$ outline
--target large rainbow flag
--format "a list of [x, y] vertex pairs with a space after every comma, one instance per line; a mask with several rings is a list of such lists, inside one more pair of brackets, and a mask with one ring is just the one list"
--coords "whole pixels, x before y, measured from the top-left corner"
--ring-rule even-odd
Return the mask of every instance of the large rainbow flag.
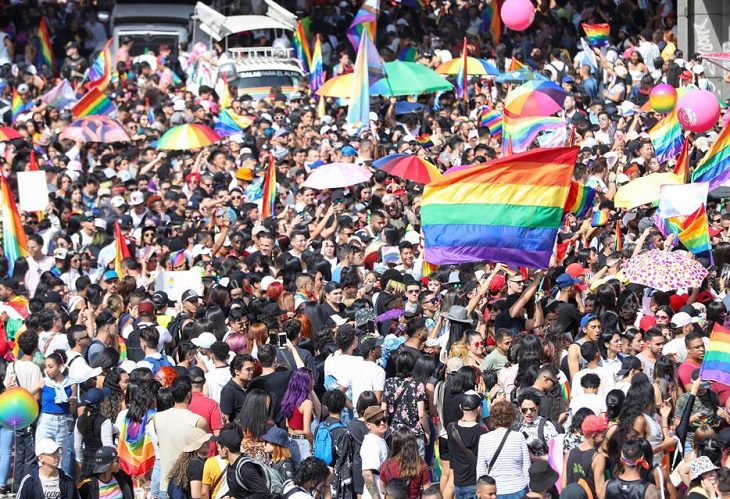
[[116, 107], [112, 101], [96, 87], [92, 87], [71, 109], [73, 115], [76, 119], [92, 115], [108, 115], [116, 111]]
[[365, 0], [353, 19], [347, 31], [347, 37], [353, 47], [357, 50], [360, 44], [362, 34], [364, 30], [368, 31], [373, 42], [376, 40], [377, 20], [379, 13], [379, 0]]
[[153, 442], [146, 431], [147, 424], [151, 424], [152, 419], [155, 414], [155, 410], [150, 409], [145, 416], [144, 421], [140, 423], [132, 421], [127, 417], [124, 418], [120, 432], [119, 442], [117, 448], [121, 469], [132, 477], [136, 477], [143, 476], [154, 467], [155, 459], [155, 454]]
[[676, 234], [680, 242], [692, 253], [699, 256], [707, 256], [712, 262], [712, 248], [708, 228], [709, 226], [704, 203], [698, 209], [689, 216], [679, 217], [670, 217], [667, 224], [668, 228]]
[[710, 337], [709, 343], [706, 348], [700, 372], [701, 379], [717, 381], [724, 384], [730, 385], [730, 330], [716, 323], [715, 324]]
[[105, 45], [89, 69], [87, 75], [88, 82], [85, 84], [86, 88], [90, 90], [94, 88], [98, 88], [103, 92], [111, 81], [113, 70], [113, 61], [111, 51], [112, 38]]
[[304, 25], [301, 19], [297, 23], [297, 27], [293, 36], [293, 42], [297, 56], [302, 66], [303, 71], [308, 72], [311, 66], [312, 57], [306, 32]]
[[42, 17], [38, 30], [38, 55], [41, 65], [44, 64], [51, 69], [54, 75], [55, 75], [57, 71], [55, 58], [53, 52], [53, 48], [51, 42], [50, 33], [47, 22], [45, 17]]
[[607, 46], [609, 43], [610, 25], [606, 23], [598, 24], [581, 24], [586, 34], [586, 38], [587, 38], [592, 47], [598, 47]]
[[310, 72], [311, 95], [316, 95], [316, 91], [325, 83], [325, 75], [323, 62], [321, 38], [317, 33], [315, 41], [314, 50], [311, 63]]
[[680, 153], [683, 142], [683, 138], [682, 129], [677, 117], [676, 107], [671, 113], [661, 120], [649, 131], [649, 135], [654, 147], [657, 159], [659, 163], [663, 163], [676, 156]]
[[488, 128], [491, 136], [500, 139], [502, 135], [503, 127], [503, 120], [502, 113], [498, 110], [489, 108], [486, 105], [481, 112], [479, 118], [479, 126]]
[[712, 146], [695, 168], [692, 175], [692, 182], [709, 182], [711, 190], [722, 184], [730, 178], [730, 126], [726, 125], [722, 130]]
[[13, 276], [15, 261], [29, 255], [27, 247], [27, 237], [21, 222], [19, 212], [11, 191], [6, 179], [4, 175], [0, 175], [0, 207], [2, 211], [3, 251], [8, 264], [8, 275]]
[[266, 174], [263, 181], [262, 190], [263, 195], [261, 209], [261, 215], [264, 219], [275, 215], [275, 204], [278, 184], [277, 186], [276, 169], [273, 154], [269, 154], [269, 163]]
[[369, 124], [370, 100], [369, 86], [385, 75], [384, 63], [372, 41], [368, 31], [364, 31], [360, 39], [360, 44], [355, 62], [347, 118], [347, 124], [362, 126]]
[[566, 126], [565, 120], [558, 117], [549, 117], [535, 116], [519, 117], [512, 115], [505, 109], [503, 115], [503, 150], [509, 151], [509, 145], [511, 142], [512, 151], [516, 153], [525, 151], [541, 132], [553, 130]]
[[433, 264], [452, 264], [466, 262], [489, 261], [535, 268], [546, 268], [549, 264], [571, 185], [571, 179], [579, 148], [540, 149], [501, 158], [445, 175], [440, 179], [426, 185], [422, 200], [421, 216], [425, 242], [425, 259]]

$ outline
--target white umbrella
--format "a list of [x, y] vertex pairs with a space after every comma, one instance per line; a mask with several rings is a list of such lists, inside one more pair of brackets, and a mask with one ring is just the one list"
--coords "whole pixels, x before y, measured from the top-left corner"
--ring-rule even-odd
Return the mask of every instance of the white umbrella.
[[364, 166], [348, 163], [331, 163], [320, 167], [314, 170], [302, 185], [311, 188], [319, 190], [326, 189], [343, 188], [361, 183], [368, 182], [373, 174]]

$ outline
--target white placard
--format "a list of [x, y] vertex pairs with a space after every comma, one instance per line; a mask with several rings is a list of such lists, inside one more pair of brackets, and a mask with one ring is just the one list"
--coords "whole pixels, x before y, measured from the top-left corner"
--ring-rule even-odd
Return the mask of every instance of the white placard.
[[155, 291], [164, 291], [168, 296], [171, 301], [179, 301], [184, 291], [191, 289], [195, 290], [201, 297], [203, 293], [202, 277], [199, 271], [192, 271], [160, 271], [157, 275], [155, 281]]
[[49, 196], [45, 170], [38, 171], [18, 172], [17, 176], [19, 196], [18, 205], [20, 210], [28, 212], [40, 211], [45, 212], [49, 203]]

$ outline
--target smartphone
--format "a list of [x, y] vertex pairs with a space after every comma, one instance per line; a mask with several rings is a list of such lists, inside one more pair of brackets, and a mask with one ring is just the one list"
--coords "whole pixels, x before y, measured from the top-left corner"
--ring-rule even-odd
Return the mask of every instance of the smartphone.
[[277, 337], [276, 333], [271, 332], [270, 334], [269, 332], [269, 344], [276, 344], [277, 342]]
[[278, 339], [279, 347], [282, 348], [286, 347], [288, 337], [287, 339], [287, 333], [279, 333], [278, 335]]

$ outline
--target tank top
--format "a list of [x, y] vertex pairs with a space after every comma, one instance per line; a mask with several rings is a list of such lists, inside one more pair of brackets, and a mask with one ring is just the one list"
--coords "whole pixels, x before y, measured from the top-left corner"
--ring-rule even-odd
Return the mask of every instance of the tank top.
[[[648, 426], [649, 432], [647, 439], [653, 448], [659, 446], [663, 442], [664, 438], [661, 426], [656, 420], [656, 419], [646, 414], [642, 414], [646, 421]], [[664, 454], [663, 452], [659, 452], [653, 454], [653, 464], [661, 464]]]
[[582, 450], [576, 447], [570, 451], [568, 458], [568, 464], [566, 468], [567, 474], [567, 483], [577, 483], [579, 479], [584, 479], [590, 487], [594, 497], [597, 497], [594, 479], [594, 475], [592, 469], [592, 461], [597, 452], [595, 449]]
[[647, 488], [649, 486], [649, 482], [640, 479], [631, 481], [623, 480], [619, 478], [612, 478], [607, 484], [605, 499], [643, 499]]
[[[62, 415], [69, 413], [70, 407], [68, 402], [60, 403], [61, 404], [55, 402], [55, 389], [48, 386], [43, 386], [41, 393], [41, 403], [40, 412], [45, 414]], [[71, 397], [72, 390], [70, 386], [64, 388], [67, 396]]]
[[288, 426], [290, 430], [300, 431], [304, 431], [304, 419], [302, 414], [298, 407], [295, 407], [290, 418], [288, 420]]

